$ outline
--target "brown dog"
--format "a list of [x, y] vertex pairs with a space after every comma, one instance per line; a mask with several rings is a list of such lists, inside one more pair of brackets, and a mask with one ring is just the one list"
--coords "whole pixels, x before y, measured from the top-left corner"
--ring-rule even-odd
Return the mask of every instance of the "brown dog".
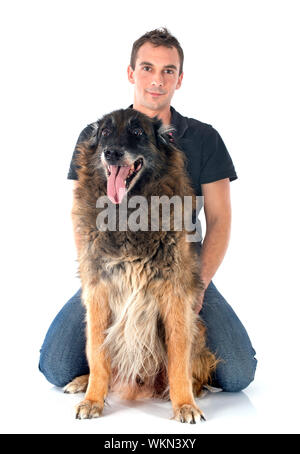
[[[80, 236], [81, 245], [78, 254], [79, 270], [82, 286], [82, 301], [86, 308], [87, 336], [86, 352], [91, 374], [76, 378], [65, 388], [65, 392], [86, 391], [85, 399], [77, 406], [76, 417], [80, 419], [99, 417], [103, 410], [105, 398], [110, 390], [116, 390], [125, 398], [134, 399], [149, 396], [171, 399], [175, 419], [182, 422], [195, 423], [205, 417], [194, 401], [194, 396], [199, 396], [204, 385], [208, 384], [217, 362], [216, 357], [205, 347], [205, 328], [194, 310], [197, 297], [203, 289], [199, 275], [199, 257], [192, 242], [187, 241], [187, 229], [175, 229], [175, 222], [183, 220], [181, 208], [172, 204], [169, 217], [170, 225], [168, 231], [163, 226], [162, 212], [158, 209], [159, 226], [154, 230], [152, 224], [155, 208], [151, 204], [155, 197], [167, 196], [170, 200], [174, 195], [182, 201], [185, 196], [190, 196], [195, 208], [195, 195], [185, 169], [185, 156], [175, 145], [170, 132], [158, 118], [151, 119], [145, 115], [132, 109], [113, 111], [94, 124], [94, 132], [91, 138], [77, 146], [78, 185], [74, 192], [73, 220], [75, 229]], [[129, 202], [139, 195], [148, 204], [139, 211], [139, 218], [147, 228], [129, 229], [129, 218], [138, 220]], [[115, 228], [104, 229], [99, 217], [104, 213], [103, 197], [115, 214]], [[121, 214], [125, 205], [127, 209], [126, 217], [127, 229], [121, 228]]]

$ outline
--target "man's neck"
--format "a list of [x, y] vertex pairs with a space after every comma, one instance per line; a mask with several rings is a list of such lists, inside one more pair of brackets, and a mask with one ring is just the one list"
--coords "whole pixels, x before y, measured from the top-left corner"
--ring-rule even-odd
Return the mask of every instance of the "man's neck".
[[171, 114], [170, 105], [166, 106], [166, 107], [159, 111], [155, 110], [152, 110], [140, 105], [138, 105], [134, 103], [132, 108], [141, 112], [150, 117], [158, 116], [162, 121], [164, 125], [169, 125], [171, 122]]

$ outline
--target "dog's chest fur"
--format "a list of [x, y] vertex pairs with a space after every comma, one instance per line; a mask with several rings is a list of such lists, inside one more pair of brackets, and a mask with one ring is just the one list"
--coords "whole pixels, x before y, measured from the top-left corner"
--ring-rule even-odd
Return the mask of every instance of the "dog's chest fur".
[[109, 282], [110, 292], [109, 301], [112, 317], [110, 326], [106, 331], [106, 337], [103, 345], [108, 352], [111, 362], [111, 366], [115, 373], [115, 379], [124, 383], [133, 384], [138, 376], [143, 381], [154, 380], [161, 367], [166, 365], [166, 352], [164, 342], [164, 334], [162, 325], [159, 315], [158, 303], [151, 293], [146, 290], [151, 279], [151, 267], [146, 265], [141, 261], [134, 262], [123, 262], [122, 266], [110, 264]]

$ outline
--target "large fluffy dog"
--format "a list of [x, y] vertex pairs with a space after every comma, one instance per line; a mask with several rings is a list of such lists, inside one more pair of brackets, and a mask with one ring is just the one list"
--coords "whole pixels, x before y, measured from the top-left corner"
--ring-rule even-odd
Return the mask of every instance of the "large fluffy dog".
[[[173, 204], [170, 211], [170, 227], [167, 231], [161, 224], [154, 230], [150, 225], [142, 230], [120, 228], [121, 207], [126, 205], [128, 220], [133, 211], [129, 203], [133, 196], [142, 196], [148, 203], [147, 210], [138, 212], [141, 217], [149, 222], [155, 213], [150, 201], [155, 196], [179, 197], [190, 196], [194, 202], [195, 196], [186, 171], [184, 154], [176, 146], [169, 131], [156, 116], [153, 120], [134, 109], [113, 111], [94, 124], [94, 132], [89, 140], [77, 145], [78, 185], [74, 193], [73, 221], [75, 229], [80, 237], [80, 246], [78, 256], [83, 302], [86, 308], [87, 336], [86, 352], [91, 375], [77, 377], [65, 388], [66, 392], [87, 391], [84, 400], [77, 406], [76, 417], [80, 419], [98, 417], [102, 414], [105, 398], [110, 390], [118, 390], [123, 397], [131, 399], [148, 396], [171, 398], [175, 419], [182, 422], [195, 423], [205, 417], [194, 401], [194, 396], [199, 396], [204, 385], [208, 384], [217, 362], [215, 356], [205, 347], [205, 329], [194, 309], [197, 298], [202, 289], [199, 273], [199, 258], [192, 242], [187, 241], [187, 230], [174, 228], [174, 224], [183, 213]], [[118, 219], [115, 230], [99, 228], [99, 215], [109, 206], [114, 209]], [[99, 200], [106, 196], [108, 203], [104, 206]], [[163, 210], [158, 209], [161, 222]]]

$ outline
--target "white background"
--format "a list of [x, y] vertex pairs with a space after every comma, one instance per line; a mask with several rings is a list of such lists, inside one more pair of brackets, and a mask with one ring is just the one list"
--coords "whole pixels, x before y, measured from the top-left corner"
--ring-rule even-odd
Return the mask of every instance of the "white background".
[[[299, 432], [299, 401], [298, 390], [299, 366], [299, 133], [299, 2], [290, 0], [162, 1], [102, 1], [85, 0], [17, 1], [1, 2], [0, 21], [1, 65], [1, 268], [2, 309], [1, 324], [1, 433], [280, 433]], [[47, 382], [38, 369], [39, 350], [51, 321], [63, 305], [80, 288], [70, 216], [73, 183], [66, 178], [74, 146], [80, 131], [89, 123], [114, 109], [127, 107], [133, 100], [133, 86], [128, 83], [126, 71], [133, 42], [144, 33], [159, 26], [165, 26], [179, 39], [185, 54], [183, 85], [175, 94], [172, 104], [181, 114], [212, 124], [220, 133], [231, 155], [239, 178], [231, 184], [233, 219], [231, 242], [226, 256], [213, 281], [243, 322], [257, 352], [258, 364], [256, 380], [242, 393], [209, 395], [198, 403], [207, 415], [207, 423], [194, 426], [170, 421], [171, 405], [157, 402], [132, 404], [112, 399], [104, 418], [91, 421], [75, 421], [74, 406], [83, 396], [67, 396]]]

